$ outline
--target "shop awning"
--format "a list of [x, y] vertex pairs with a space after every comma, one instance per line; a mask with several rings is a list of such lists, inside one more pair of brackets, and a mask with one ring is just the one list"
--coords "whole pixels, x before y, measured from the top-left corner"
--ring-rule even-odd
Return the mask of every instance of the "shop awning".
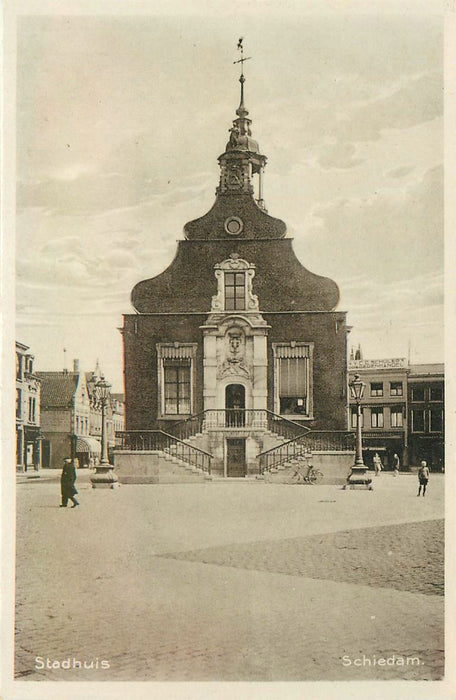
[[94, 455], [100, 455], [101, 451], [101, 446], [99, 441], [94, 438], [86, 436], [82, 437], [78, 436], [76, 444], [76, 453], [86, 453]]

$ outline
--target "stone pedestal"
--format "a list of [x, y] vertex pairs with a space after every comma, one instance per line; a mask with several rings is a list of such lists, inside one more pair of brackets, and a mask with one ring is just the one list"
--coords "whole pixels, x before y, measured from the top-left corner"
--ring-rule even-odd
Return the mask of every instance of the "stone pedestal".
[[351, 470], [351, 472], [344, 487], [346, 489], [364, 489], [373, 490], [372, 479], [369, 474], [368, 468], [364, 465], [354, 465]]
[[113, 465], [109, 464], [101, 464], [96, 467], [96, 472], [90, 479], [93, 488], [104, 488], [113, 489], [119, 486], [118, 478], [117, 477], [113, 470]]

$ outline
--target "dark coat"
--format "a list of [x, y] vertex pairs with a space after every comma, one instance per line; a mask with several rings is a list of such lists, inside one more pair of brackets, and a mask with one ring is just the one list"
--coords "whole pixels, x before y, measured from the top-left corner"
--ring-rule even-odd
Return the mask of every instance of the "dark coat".
[[67, 497], [75, 496], [78, 492], [75, 486], [76, 476], [76, 469], [74, 465], [70, 463], [64, 463], [64, 464], [61, 476], [61, 490], [62, 496]]

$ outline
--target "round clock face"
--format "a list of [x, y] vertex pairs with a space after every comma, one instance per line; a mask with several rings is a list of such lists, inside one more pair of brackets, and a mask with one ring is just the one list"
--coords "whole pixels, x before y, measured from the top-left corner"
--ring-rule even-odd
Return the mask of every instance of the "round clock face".
[[233, 235], [233, 236], [238, 235], [242, 232], [244, 225], [242, 220], [238, 217], [229, 217], [225, 222], [224, 226], [225, 230], [228, 234]]

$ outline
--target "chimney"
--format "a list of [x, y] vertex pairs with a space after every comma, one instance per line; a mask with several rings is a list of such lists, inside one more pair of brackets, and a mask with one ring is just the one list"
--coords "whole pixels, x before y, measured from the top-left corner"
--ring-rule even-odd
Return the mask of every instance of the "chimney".
[[73, 370], [75, 373], [79, 373], [80, 369], [79, 368], [79, 359], [74, 359], [73, 362]]

